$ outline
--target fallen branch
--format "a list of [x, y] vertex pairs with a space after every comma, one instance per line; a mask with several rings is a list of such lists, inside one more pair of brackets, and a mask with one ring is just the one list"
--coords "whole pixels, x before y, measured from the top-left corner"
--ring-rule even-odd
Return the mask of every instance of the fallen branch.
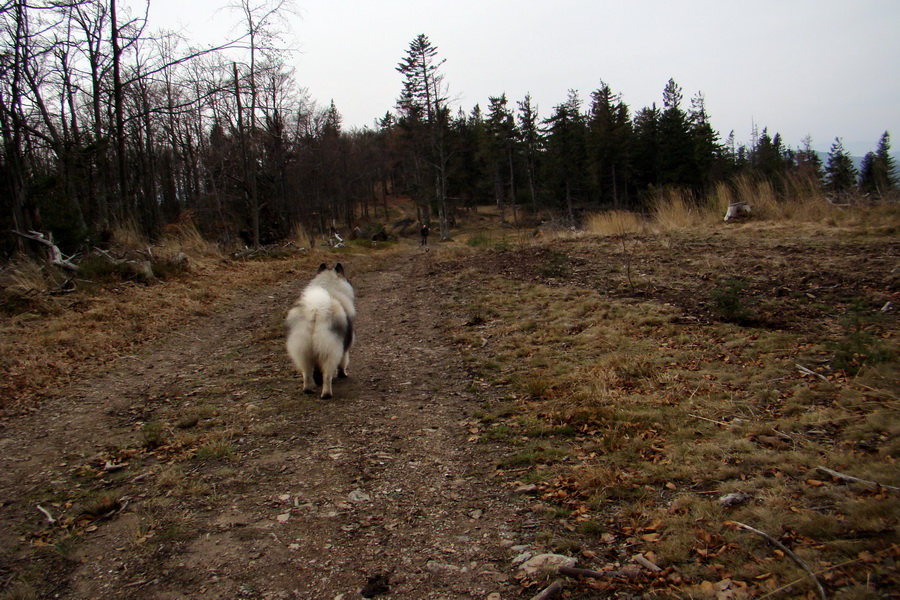
[[123, 269], [128, 272], [140, 278], [145, 281], [154, 281], [156, 278], [153, 272], [151, 260], [140, 260], [118, 259], [114, 257], [107, 252], [95, 246], [94, 249], [96, 251], [119, 269]]
[[819, 596], [822, 600], [827, 600], [827, 594], [824, 588], [814, 572], [801, 558], [779, 541], [764, 532], [745, 524], [731, 520], [730, 523], [738, 527], [751, 532], [762, 537], [782, 551], [807, 573], [808, 577], [814, 582]]
[[798, 363], [795, 363], [796, 368], [802, 373], [806, 375], [816, 376], [825, 381], [828, 381], [826, 377], [821, 374], [814, 371]]
[[608, 579], [610, 574], [591, 570], [573, 567], [561, 566], [557, 568], [559, 573], [571, 577], [584, 577], [598, 579]]
[[711, 419], [690, 413], [689, 414], [691, 417], [709, 422], [719, 425], [725, 426], [729, 426], [729, 423], [712, 419]]
[[28, 234], [13, 230], [13, 233], [23, 238], [34, 241], [47, 247], [50, 257], [51, 263], [71, 271], [78, 271], [78, 266], [70, 262], [70, 260], [63, 257], [61, 252], [57, 246], [52, 242], [52, 235], [50, 239], [45, 238], [43, 233], [35, 231], [29, 231]]
[[[864, 558], [856, 558], [834, 565], [827, 567], [816, 572], [815, 575], [819, 575], [865, 560]], [[776, 589], [769, 592], [759, 598], [759, 600], [763, 600], [776, 594], [802, 581], [807, 577], [805, 576], [797, 580], [789, 582]], [[892, 545], [892, 546], [877, 552], [874, 555], [884, 554], [892, 551], [896, 549], [897, 545]]]
[[561, 580], [557, 580], [535, 596], [530, 600], [549, 600], [559, 594], [563, 590], [564, 586], [563, 582]]
[[54, 525], [57, 521], [48, 510], [39, 505], [35, 508], [45, 516], [47, 520], [50, 525]]
[[632, 560], [637, 563], [651, 571], [658, 572], [662, 570], [659, 566], [654, 563], [641, 554], [636, 554]]
[[817, 470], [840, 480], [863, 484], [872, 487], [885, 489], [894, 492], [900, 492], [900, 487], [891, 486], [868, 480], [862, 479], [842, 473], [830, 469], [820, 465]]

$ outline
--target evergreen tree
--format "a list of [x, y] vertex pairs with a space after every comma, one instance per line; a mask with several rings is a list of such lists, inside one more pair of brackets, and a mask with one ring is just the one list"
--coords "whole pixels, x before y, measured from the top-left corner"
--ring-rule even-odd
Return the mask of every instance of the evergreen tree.
[[[432, 180], [433, 200], [437, 206], [441, 238], [449, 238], [448, 174], [448, 156], [446, 137], [449, 121], [448, 98], [444, 77], [440, 69], [446, 60], [437, 58], [438, 50], [424, 34], [419, 34], [409, 45], [406, 56], [396, 68], [405, 78], [398, 106], [403, 114], [415, 148], [412, 168], [419, 172], [416, 189], [420, 193], [424, 192], [422, 171], [428, 168]], [[428, 146], [421, 143], [422, 129]]]
[[538, 108], [532, 106], [531, 95], [527, 93], [523, 101], [517, 102], [518, 110], [517, 118], [520, 148], [525, 162], [525, 169], [532, 209], [538, 209], [537, 182], [536, 178], [538, 159], [541, 148], [542, 139], [538, 124]]
[[857, 171], [849, 155], [844, 149], [840, 138], [836, 138], [830, 150], [827, 164], [825, 169], [826, 181], [826, 188], [833, 194], [843, 194], [849, 192], [856, 186], [857, 176]]
[[821, 182], [823, 177], [822, 164], [820, 156], [812, 147], [812, 140], [810, 136], [806, 136], [802, 141], [803, 145], [794, 156], [794, 163], [797, 173], [802, 177], [807, 177], [812, 179], [817, 182]]
[[763, 177], [770, 180], [775, 180], [778, 176], [782, 174], [784, 163], [783, 153], [784, 149], [781, 140], [780, 134], [777, 133], [773, 139], [768, 133], [767, 128], [763, 128], [762, 132], [758, 137], [757, 143], [752, 152], [752, 162], [754, 170]]
[[671, 78], [663, 91], [663, 110], [659, 119], [659, 147], [658, 164], [660, 184], [685, 185], [695, 187], [702, 182], [694, 163], [694, 145], [687, 113], [681, 107], [683, 96], [681, 87]]
[[634, 182], [637, 189], [642, 190], [660, 185], [661, 182], [659, 160], [661, 150], [660, 137], [660, 112], [655, 103], [650, 107], [645, 107], [636, 114], [634, 120], [634, 139], [632, 155], [632, 164], [634, 172]]
[[629, 175], [628, 158], [632, 132], [628, 107], [621, 100], [620, 96], [613, 93], [610, 87], [602, 81], [600, 87], [592, 93], [592, 102], [588, 122], [588, 168], [595, 197], [602, 203], [618, 207], [622, 206], [628, 194], [627, 184]]
[[518, 221], [515, 205], [515, 178], [516, 130], [515, 120], [508, 108], [506, 94], [500, 96], [490, 97], [485, 130], [487, 134], [485, 148], [485, 155], [489, 170], [489, 176], [493, 184], [495, 201], [499, 209], [501, 222], [505, 222], [505, 208], [508, 200], [513, 206], [514, 221]]
[[881, 183], [885, 191], [890, 190], [896, 187], [898, 178], [896, 165], [894, 159], [891, 155], [890, 135], [886, 130], [879, 141], [876, 151], [876, 155], [881, 165], [883, 180]]
[[575, 218], [575, 208], [584, 194], [585, 136], [586, 131], [585, 120], [580, 110], [581, 102], [576, 90], [570, 90], [567, 100], [554, 108], [554, 114], [545, 121], [546, 133], [546, 160], [545, 164], [549, 193], [556, 201], [558, 206], [565, 209], [567, 218], [574, 224]]
[[448, 146], [450, 150], [450, 170], [449, 186], [451, 196], [462, 199], [468, 207], [476, 205], [479, 200], [490, 195], [490, 191], [485, 184], [483, 160], [480, 154], [480, 148], [484, 134], [484, 124], [480, 106], [476, 105], [469, 116], [461, 108], [450, 126], [450, 142]]
[[859, 174], [859, 186], [860, 192], [866, 195], [873, 195], [878, 194], [878, 188], [877, 184], [878, 176], [878, 161], [876, 153], [869, 151], [863, 158], [860, 165]]
[[887, 193], [895, 188], [897, 184], [897, 175], [893, 157], [890, 154], [890, 140], [889, 133], [885, 132], [880, 139], [876, 151], [867, 153], [863, 160], [860, 170], [859, 188], [864, 193], [884, 197]]
[[689, 116], [690, 129], [693, 140], [693, 160], [698, 180], [705, 185], [722, 179], [727, 169], [722, 154], [722, 148], [719, 142], [719, 134], [712, 128], [705, 106], [705, 99], [701, 92], [692, 98]]

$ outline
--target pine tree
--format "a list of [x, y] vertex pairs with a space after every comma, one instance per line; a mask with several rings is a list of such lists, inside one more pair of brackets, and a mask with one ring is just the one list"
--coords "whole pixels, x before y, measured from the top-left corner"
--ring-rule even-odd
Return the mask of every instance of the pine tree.
[[817, 182], [821, 182], [823, 177], [822, 164], [820, 156], [812, 147], [812, 137], [806, 136], [802, 141], [803, 145], [795, 154], [794, 159], [794, 163], [798, 174], [803, 177], [807, 177]]
[[621, 96], [614, 94], [609, 86], [601, 81], [600, 87], [592, 93], [592, 102], [588, 122], [588, 167], [594, 194], [600, 202], [619, 207], [627, 196], [628, 168], [628, 158], [632, 132], [628, 108], [621, 100]]
[[505, 222], [505, 209], [508, 199], [513, 208], [514, 223], [518, 221], [515, 203], [515, 179], [516, 129], [515, 120], [512, 114], [508, 109], [506, 94], [499, 96], [489, 98], [488, 116], [485, 122], [487, 137], [485, 147], [485, 154], [489, 169], [489, 176], [493, 183], [495, 200], [499, 209], [501, 222]]
[[574, 224], [575, 218], [575, 205], [582, 196], [584, 188], [585, 142], [586, 125], [580, 109], [581, 103], [576, 90], [570, 90], [566, 101], [555, 107], [553, 115], [545, 121], [546, 133], [546, 159], [547, 181], [552, 195], [566, 211], [567, 218]]
[[[409, 45], [406, 56], [396, 68], [405, 78], [398, 104], [414, 148], [413, 167], [418, 173], [416, 189], [423, 194], [425, 187], [421, 178], [423, 169], [430, 169], [433, 183], [433, 198], [438, 211], [441, 239], [449, 239], [448, 174], [448, 153], [446, 143], [449, 117], [447, 89], [440, 69], [446, 60], [437, 58], [438, 50], [424, 34], [419, 34]], [[426, 145], [420, 140], [424, 136]]]
[[849, 155], [844, 149], [840, 138], [836, 138], [830, 150], [827, 164], [825, 169], [826, 179], [826, 187], [833, 194], [843, 194], [849, 192], [855, 188], [857, 179], [857, 171]]
[[752, 151], [752, 161], [755, 171], [771, 181], [775, 181], [783, 172], [788, 163], [780, 134], [776, 133], [773, 139], [768, 133], [767, 128], [763, 128], [762, 133], [759, 135], [756, 147]]
[[890, 138], [888, 132], [884, 132], [879, 141], [876, 151], [868, 153], [861, 164], [859, 184], [860, 190], [864, 193], [875, 195], [882, 198], [897, 186], [897, 175], [894, 160], [890, 153]]
[[634, 116], [634, 139], [632, 155], [632, 163], [634, 171], [636, 189], [641, 190], [661, 184], [659, 160], [661, 150], [660, 139], [660, 112], [655, 103], [650, 107], [645, 107]]
[[722, 148], [719, 142], [719, 135], [712, 127], [705, 106], [705, 99], [702, 93], [698, 93], [691, 99], [691, 109], [689, 113], [690, 130], [693, 141], [693, 153], [694, 165], [699, 182], [705, 185], [723, 178], [727, 169], [722, 154]]
[[870, 151], [864, 157], [860, 165], [859, 182], [860, 192], [866, 195], [873, 195], [878, 194], [878, 159], [876, 153]]
[[537, 184], [536, 177], [538, 159], [542, 140], [538, 124], [538, 108], [532, 106], [531, 95], [527, 93], [523, 101], [517, 102], [518, 110], [517, 120], [520, 146], [524, 158], [526, 175], [528, 182], [532, 208], [535, 211], [538, 207]]
[[896, 187], [898, 178], [896, 165], [894, 159], [891, 155], [890, 135], [886, 130], [879, 141], [876, 151], [876, 155], [879, 160], [883, 170], [884, 179], [883, 184], [886, 190], [892, 189]]
[[701, 181], [694, 163], [694, 150], [688, 115], [681, 107], [683, 96], [681, 87], [671, 78], [663, 91], [663, 110], [659, 119], [659, 138], [660, 152], [658, 157], [660, 184], [667, 184], [697, 186]]

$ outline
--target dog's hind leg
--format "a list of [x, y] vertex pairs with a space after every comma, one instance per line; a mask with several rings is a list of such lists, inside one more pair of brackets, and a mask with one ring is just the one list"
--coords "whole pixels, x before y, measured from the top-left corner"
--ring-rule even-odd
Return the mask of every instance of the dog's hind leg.
[[332, 399], [332, 380], [338, 375], [342, 358], [342, 356], [332, 353], [321, 366], [322, 384], [322, 390], [321, 399]]
[[323, 374], [323, 383], [322, 388], [321, 399], [330, 399], [333, 397], [332, 388], [332, 376]]
[[315, 389], [317, 384], [316, 378], [317, 372], [314, 365], [307, 362], [299, 367], [303, 378], [303, 392], [309, 394], [315, 393]]
[[303, 384], [303, 392], [308, 394], [315, 393], [315, 387], [314, 380], [312, 372], [308, 373], [304, 371], [302, 372]]
[[348, 377], [349, 355], [349, 351], [345, 351], [343, 355], [340, 364], [338, 368], [337, 375], [340, 378], [344, 378]]

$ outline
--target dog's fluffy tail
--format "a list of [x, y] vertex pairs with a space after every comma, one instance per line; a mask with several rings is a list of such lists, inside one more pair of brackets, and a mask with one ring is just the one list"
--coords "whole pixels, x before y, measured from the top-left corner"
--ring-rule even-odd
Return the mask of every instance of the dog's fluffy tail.
[[314, 316], [317, 313], [322, 315], [331, 314], [332, 298], [328, 291], [320, 287], [313, 287], [304, 291], [301, 301], [309, 313]]

